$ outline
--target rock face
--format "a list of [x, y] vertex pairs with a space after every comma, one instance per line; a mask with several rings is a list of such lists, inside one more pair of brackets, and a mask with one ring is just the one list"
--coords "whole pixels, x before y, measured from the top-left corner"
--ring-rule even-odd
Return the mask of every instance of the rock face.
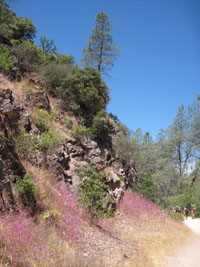
[[13, 97], [12, 95], [12, 91], [10, 89], [6, 89], [1, 91], [0, 92], [0, 113], [5, 116], [9, 118], [7, 119], [14, 120], [18, 120], [20, 117], [20, 106], [15, 102]]
[[4, 137], [0, 135], [0, 196], [4, 206], [7, 209], [13, 208], [14, 204], [13, 189], [12, 191], [13, 184], [17, 179], [21, 178], [25, 175], [25, 171], [19, 159], [14, 151], [9, 148], [8, 144], [4, 141]]
[[13, 183], [19, 178], [23, 178], [25, 171], [17, 155], [14, 150], [14, 146], [13, 148], [10, 136], [8, 136], [8, 127], [12, 122], [17, 123], [20, 118], [20, 106], [15, 102], [10, 89], [0, 91], [0, 192], [1, 208], [3, 203], [4, 208], [8, 209], [13, 208], [14, 204], [13, 189], [12, 191]]

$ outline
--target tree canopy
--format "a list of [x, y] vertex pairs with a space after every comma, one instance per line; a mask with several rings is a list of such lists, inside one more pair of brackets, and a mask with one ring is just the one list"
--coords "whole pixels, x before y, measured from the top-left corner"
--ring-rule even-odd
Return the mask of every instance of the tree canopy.
[[4, 0], [1, 0], [0, 3], [0, 42], [3, 43], [9, 43], [11, 39], [24, 40], [32, 40], [35, 36], [36, 38], [36, 28], [31, 19], [27, 18], [18, 17], [16, 14], [9, 6]]

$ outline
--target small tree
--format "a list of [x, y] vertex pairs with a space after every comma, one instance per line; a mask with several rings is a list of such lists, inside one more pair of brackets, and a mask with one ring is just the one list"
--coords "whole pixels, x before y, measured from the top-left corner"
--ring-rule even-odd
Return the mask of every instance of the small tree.
[[82, 52], [84, 56], [82, 60], [80, 61], [86, 66], [90, 66], [94, 67], [100, 72], [104, 74], [106, 73], [106, 71], [113, 67], [113, 62], [117, 56], [119, 52], [119, 48], [117, 44], [113, 44], [113, 38], [109, 33], [113, 28], [109, 21], [108, 15], [104, 12], [101, 13], [97, 14], [95, 22], [96, 24], [93, 30], [92, 29], [93, 34], [89, 37], [88, 44], [88, 45]]
[[53, 39], [48, 39], [44, 36], [41, 36], [40, 39], [40, 46], [43, 51], [49, 54], [55, 53], [57, 50], [55, 43]]
[[78, 200], [89, 213], [92, 217], [92, 218], [97, 217], [103, 218], [104, 217], [110, 218], [114, 216], [114, 211], [115, 201], [113, 197], [114, 196], [109, 195], [109, 187], [106, 182], [106, 178], [108, 174], [105, 173], [107, 172], [101, 171], [97, 171], [97, 168], [93, 166], [93, 167], [84, 168], [77, 170], [77, 173], [81, 181], [81, 185], [79, 191], [79, 195]]

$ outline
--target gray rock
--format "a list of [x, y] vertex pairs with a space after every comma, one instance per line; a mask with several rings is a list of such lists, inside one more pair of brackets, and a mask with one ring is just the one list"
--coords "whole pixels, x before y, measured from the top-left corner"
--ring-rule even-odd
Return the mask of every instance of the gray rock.
[[90, 150], [90, 152], [88, 154], [89, 157], [96, 156], [100, 156], [101, 154], [101, 150], [98, 148]]
[[95, 165], [98, 164], [102, 164], [102, 159], [99, 157], [95, 157], [91, 159], [90, 160], [91, 164]]
[[12, 91], [10, 89], [7, 89], [0, 91], [0, 113], [8, 117], [8, 119], [13, 120], [19, 120], [20, 116], [20, 106], [15, 102], [13, 97], [12, 95]]

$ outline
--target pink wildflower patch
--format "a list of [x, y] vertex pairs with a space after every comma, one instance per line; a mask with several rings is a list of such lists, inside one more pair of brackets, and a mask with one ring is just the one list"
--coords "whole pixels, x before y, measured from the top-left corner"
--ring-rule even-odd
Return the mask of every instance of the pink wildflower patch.
[[138, 219], [143, 218], [141, 217], [146, 216], [150, 218], [155, 218], [162, 217], [163, 215], [162, 211], [152, 202], [146, 199], [141, 195], [140, 195], [133, 191], [126, 191], [121, 202], [120, 203], [118, 207], [119, 211], [131, 218]]

